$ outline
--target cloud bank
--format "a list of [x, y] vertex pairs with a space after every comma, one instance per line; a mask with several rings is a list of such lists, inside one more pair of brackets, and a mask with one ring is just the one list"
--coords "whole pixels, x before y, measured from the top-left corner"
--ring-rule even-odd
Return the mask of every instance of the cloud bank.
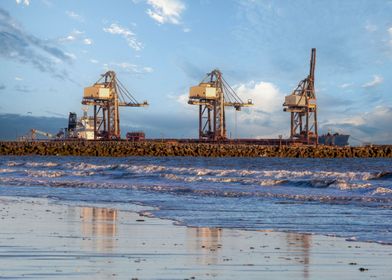
[[20, 63], [29, 63], [41, 72], [49, 73], [58, 78], [64, 79], [68, 77], [66, 70], [59, 70], [59, 65], [65, 62], [71, 64], [73, 59], [72, 56], [53, 44], [46, 40], [43, 40], [27, 32], [12, 18], [8, 12], [0, 8], [0, 56], [4, 58], [16, 61]]

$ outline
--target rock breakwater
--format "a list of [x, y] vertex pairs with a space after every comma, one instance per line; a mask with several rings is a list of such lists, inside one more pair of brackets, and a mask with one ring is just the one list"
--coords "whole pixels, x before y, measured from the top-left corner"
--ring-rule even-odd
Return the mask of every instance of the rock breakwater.
[[46, 141], [24, 142], [9, 141], [5, 142], [0, 142], [0, 155], [37, 155], [48, 156], [52, 155], [59, 156], [100, 156], [115, 157], [138, 156], [181, 156], [204, 157], [279, 157], [302, 158], [349, 158], [354, 157], [363, 158], [386, 157], [392, 157], [392, 145], [383, 145], [360, 147], [353, 147], [311, 146], [271, 146], [240, 144], [216, 144], [194, 143], [147, 142], [107, 141]]

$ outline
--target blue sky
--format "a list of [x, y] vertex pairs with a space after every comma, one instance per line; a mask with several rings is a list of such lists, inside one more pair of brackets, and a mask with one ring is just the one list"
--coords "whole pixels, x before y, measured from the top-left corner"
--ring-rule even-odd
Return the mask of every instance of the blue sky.
[[235, 114], [232, 108], [227, 108], [227, 125], [229, 134], [244, 138], [289, 136], [289, 114], [282, 111], [283, 98], [307, 75], [311, 47], [317, 48], [316, 82], [319, 110], [320, 132], [335, 131], [352, 134], [352, 142], [392, 143], [392, 0], [354, 0], [350, 1], [272, 0], [129, 0], [107, 1], [4, 0], [0, 4], [0, 97], [0, 114], [15, 114], [26, 117], [65, 117], [71, 110], [81, 114], [81, 100], [83, 87], [93, 84], [106, 69], [115, 69], [119, 78], [139, 101], [148, 100], [149, 108], [122, 108], [120, 114], [123, 131], [144, 129], [149, 137], [197, 137], [197, 108], [186, 103], [188, 88], [200, 82], [206, 73], [217, 67], [244, 100], [252, 98], [256, 106], [237, 113], [237, 131], [234, 131]]

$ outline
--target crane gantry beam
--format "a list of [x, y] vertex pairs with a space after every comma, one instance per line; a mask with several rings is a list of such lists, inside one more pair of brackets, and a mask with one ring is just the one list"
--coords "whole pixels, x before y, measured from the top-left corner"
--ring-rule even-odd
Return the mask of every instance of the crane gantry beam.
[[188, 104], [199, 106], [199, 140], [219, 141], [227, 139], [225, 117], [225, 107], [234, 107], [238, 112], [243, 107], [248, 107], [253, 105], [252, 100], [249, 99], [247, 103], [243, 102], [241, 99], [224, 79], [221, 72], [219, 70], [215, 69], [204, 78], [198, 86], [194, 86], [190, 88]]
[[91, 86], [84, 89], [84, 94], [82, 102], [83, 105], [93, 106], [94, 116], [94, 139], [121, 139], [119, 107], [143, 107], [148, 106], [147, 100], [140, 104], [117, 78], [115, 71], [107, 71], [106, 73], [102, 74], [100, 79]]

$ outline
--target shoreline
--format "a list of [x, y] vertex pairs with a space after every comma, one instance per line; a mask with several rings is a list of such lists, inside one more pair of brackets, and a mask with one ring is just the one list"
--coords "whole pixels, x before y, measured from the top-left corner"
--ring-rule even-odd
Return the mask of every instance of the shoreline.
[[287, 146], [243, 144], [223, 144], [160, 142], [140, 142], [118, 141], [36, 141], [32, 142], [4, 141], [0, 141], [0, 155], [20, 156], [27, 155], [60, 156], [86, 156], [117, 157], [138, 156], [161, 157], [169, 156], [192, 157], [271, 157], [294, 158], [392, 158], [392, 145], [380, 145], [360, 147], [353, 147], [349, 146], [345, 147], [329, 146], [308, 146], [304, 145], [296, 146]]
[[60, 278], [135, 279], [258, 279], [262, 276], [277, 279], [368, 279], [374, 277], [378, 279], [390, 279], [392, 275], [391, 261], [392, 255], [389, 245], [364, 242], [350, 242], [338, 237], [268, 231], [248, 231], [232, 229], [188, 227], [176, 225], [172, 221], [142, 216], [132, 211], [137, 211], [139, 205], [130, 211], [107, 207], [74, 205], [47, 199], [8, 197], [1, 196], [0, 201], [0, 259], [0, 277]]

